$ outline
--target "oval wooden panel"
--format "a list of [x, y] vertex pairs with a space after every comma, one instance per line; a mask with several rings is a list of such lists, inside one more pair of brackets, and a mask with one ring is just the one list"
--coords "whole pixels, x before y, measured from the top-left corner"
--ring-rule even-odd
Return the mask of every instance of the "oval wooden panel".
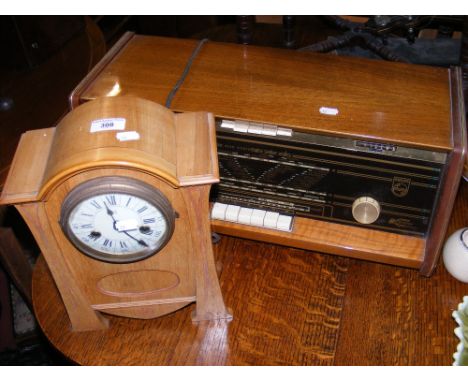
[[136, 271], [129, 271], [116, 273], [108, 275], [99, 280], [97, 284], [98, 290], [104, 294], [119, 297], [139, 296], [151, 294], [160, 291], [175, 288], [180, 282], [178, 275], [174, 272], [162, 270], [138, 270]]

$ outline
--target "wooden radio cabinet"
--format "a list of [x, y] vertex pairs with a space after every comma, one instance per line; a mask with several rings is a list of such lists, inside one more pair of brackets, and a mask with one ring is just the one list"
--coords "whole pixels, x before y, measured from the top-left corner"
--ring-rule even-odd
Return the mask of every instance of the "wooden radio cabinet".
[[[308, 178], [313, 186], [300, 192], [314, 194], [313, 201], [301, 212], [301, 203], [290, 202], [283, 214], [280, 209], [289, 202], [283, 198], [270, 214], [275, 220], [280, 215], [292, 220], [277, 230], [263, 224], [241, 224], [235, 219], [212, 219], [212, 229], [216, 232], [257, 240], [419, 269], [422, 275], [430, 275], [436, 265], [460, 179], [466, 147], [465, 116], [459, 67], [448, 69], [250, 46], [207, 42], [194, 61], [187, 78], [174, 97], [171, 108], [175, 112], [206, 111], [213, 113], [223, 140], [218, 136], [218, 152], [220, 156], [226, 141], [237, 142], [236, 148], [229, 148], [239, 171], [250, 170], [244, 166], [259, 151], [262, 163], [274, 162], [285, 171], [297, 165], [322, 170], [322, 178], [315, 173]], [[70, 95], [70, 108], [97, 98], [128, 95], [163, 103], [184, 69], [197, 41], [142, 36], [126, 33]], [[239, 192], [234, 199], [256, 191], [255, 204], [277, 184], [266, 185], [253, 176], [254, 180], [236, 179], [248, 183], [247, 189], [235, 184]], [[359, 179], [350, 182], [340, 181], [358, 170], [343, 170], [347, 159], [359, 162]], [[224, 202], [220, 205], [239, 214], [239, 207], [247, 211], [247, 222], [253, 222], [253, 208], [248, 201], [246, 205], [230, 207]], [[336, 159], [325, 158], [332, 154], [341, 159], [339, 165], [309, 165], [306, 151], [321, 163], [336, 163]], [[295, 136], [301, 137], [302, 164], [287, 152], [298, 148]], [[366, 179], [382, 180], [386, 189], [365, 189]], [[416, 205], [395, 206], [396, 201], [408, 194]], [[421, 207], [417, 204], [427, 190], [432, 192], [429, 204]], [[324, 190], [319, 182], [328, 178], [332, 188]], [[357, 218], [361, 212], [374, 214], [370, 220]], [[412, 218], [423, 226], [418, 232], [412, 229]], [[312, 213], [316, 207], [318, 219], [304, 216], [304, 211]], [[266, 216], [269, 207], [260, 207], [260, 216]], [[340, 187], [349, 187], [349, 194], [342, 195]], [[371, 222], [382, 219], [382, 225], [373, 227]], [[220, 167], [223, 186], [223, 170], [228, 175], [229, 169]], [[294, 185], [285, 195], [297, 192]], [[255, 146], [244, 152], [250, 141]], [[394, 175], [388, 176], [387, 162]]]

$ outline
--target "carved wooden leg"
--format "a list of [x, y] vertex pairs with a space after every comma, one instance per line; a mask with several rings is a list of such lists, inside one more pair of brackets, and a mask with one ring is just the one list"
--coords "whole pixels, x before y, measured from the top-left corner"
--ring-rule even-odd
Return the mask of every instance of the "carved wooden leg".
[[295, 30], [296, 16], [283, 16], [283, 43], [286, 48], [294, 48], [296, 43], [295, 38]]
[[184, 188], [184, 199], [187, 205], [191, 230], [192, 234], [198, 237], [196, 241], [197, 245], [194, 249], [194, 269], [196, 280], [196, 308], [192, 316], [193, 321], [225, 319], [229, 320], [232, 319], [232, 315], [225, 306], [220, 287], [215, 265], [211, 239], [209, 212], [209, 196], [210, 185], [204, 186], [196, 186]]
[[243, 44], [250, 44], [252, 41], [254, 20], [254, 16], [237, 16], [236, 20], [237, 28], [237, 35], [238, 43]]

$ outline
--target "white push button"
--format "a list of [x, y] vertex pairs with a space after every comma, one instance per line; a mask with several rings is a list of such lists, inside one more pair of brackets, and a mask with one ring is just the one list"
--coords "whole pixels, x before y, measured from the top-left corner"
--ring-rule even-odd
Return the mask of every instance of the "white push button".
[[287, 215], [280, 215], [277, 221], [276, 229], [284, 231], [291, 231], [292, 227], [292, 217]]
[[235, 122], [234, 121], [226, 120], [222, 120], [221, 125], [221, 127], [226, 128], [234, 129], [235, 125]]
[[277, 135], [280, 136], [292, 136], [292, 129], [284, 128], [280, 128], [280, 126], [277, 130]]
[[239, 212], [238, 219], [238, 223], [250, 225], [251, 223], [251, 218], [253, 211], [253, 209], [247, 208], [241, 208]]
[[263, 124], [255, 123], [250, 123], [248, 129], [248, 133], [257, 134], [262, 134], [263, 132]]
[[263, 135], [274, 136], [278, 135], [277, 134], [278, 127], [274, 125], [264, 124], [263, 127]]
[[214, 203], [211, 214], [212, 219], [225, 220], [225, 215], [228, 205], [221, 203], [215, 202], [217, 203]]
[[271, 228], [276, 229], [277, 227], [277, 222], [280, 215], [279, 213], [275, 212], [266, 212], [264, 219], [264, 227], [267, 228]]
[[248, 131], [249, 127], [249, 123], [244, 121], [236, 120], [235, 122], [234, 131], [237, 132], [241, 132], [245, 133]]
[[266, 211], [262, 210], [254, 209], [251, 216], [251, 225], [262, 227], [263, 227], [264, 220], [265, 214], [266, 216]]
[[228, 221], [237, 222], [240, 209], [240, 207], [238, 206], [232, 205], [228, 205], [227, 209], [226, 210], [225, 219]]

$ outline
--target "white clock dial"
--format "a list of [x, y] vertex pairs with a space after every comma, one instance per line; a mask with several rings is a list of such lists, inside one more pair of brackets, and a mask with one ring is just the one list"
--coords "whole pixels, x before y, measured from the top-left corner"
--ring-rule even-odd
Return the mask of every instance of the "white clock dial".
[[75, 207], [70, 215], [69, 223], [71, 231], [77, 238], [90, 247], [104, 253], [114, 255], [135, 253], [146, 249], [153, 250], [157, 249], [168, 228], [166, 220], [159, 209], [144, 199], [132, 195], [116, 193], [111, 193], [91, 197], [84, 200]]
[[[75, 246], [87, 255], [101, 260], [113, 262], [126, 262], [139, 260], [145, 258], [161, 249], [167, 242], [173, 230], [173, 212], [167, 199], [158, 191], [143, 183], [139, 184], [125, 178], [111, 177], [91, 181], [83, 184], [72, 191], [63, 203], [61, 223], [65, 233]], [[105, 192], [108, 188], [113, 190]]]

